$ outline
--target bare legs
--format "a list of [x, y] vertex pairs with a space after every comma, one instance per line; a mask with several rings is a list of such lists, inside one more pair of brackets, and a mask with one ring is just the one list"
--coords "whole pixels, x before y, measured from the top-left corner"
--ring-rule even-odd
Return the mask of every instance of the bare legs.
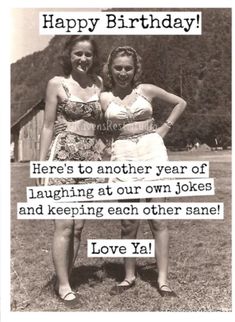
[[[121, 223], [121, 235], [122, 239], [136, 239], [139, 226], [139, 221], [137, 220], [122, 220]], [[125, 279], [118, 285], [128, 285], [128, 281], [130, 283], [135, 280], [135, 267], [136, 259], [134, 258], [124, 258], [125, 274]]]
[[[70, 284], [69, 279], [78, 251], [80, 244], [81, 233], [84, 225], [84, 220], [55, 220], [55, 229], [53, 241], [52, 254], [54, 264], [57, 277], [57, 290], [59, 294], [62, 298], [68, 293], [72, 291]], [[66, 297], [67, 300], [72, 300], [75, 295], [71, 294]]]
[[[158, 284], [160, 288], [163, 285], [168, 285], [168, 261], [169, 237], [167, 225], [164, 220], [149, 220], [149, 224], [153, 237], [155, 240], [155, 255], [157, 263], [158, 271]], [[139, 220], [124, 220], [120, 223], [122, 224], [121, 229], [121, 235], [122, 239], [136, 239], [139, 226]], [[125, 272], [125, 279], [118, 285], [125, 285], [129, 284], [126, 281], [132, 282], [135, 278], [135, 258], [124, 258]], [[163, 290], [170, 291], [169, 287], [165, 286]], [[158, 202], [165, 201], [159, 199], [156, 201]]]
[[[155, 240], [155, 254], [158, 270], [158, 283], [160, 287], [163, 285], [168, 285], [168, 262], [169, 256], [168, 252], [169, 246], [169, 235], [167, 226], [165, 222], [161, 220], [162, 221], [149, 220], [149, 224], [153, 235], [153, 237]], [[165, 288], [167, 291], [166, 287]]]

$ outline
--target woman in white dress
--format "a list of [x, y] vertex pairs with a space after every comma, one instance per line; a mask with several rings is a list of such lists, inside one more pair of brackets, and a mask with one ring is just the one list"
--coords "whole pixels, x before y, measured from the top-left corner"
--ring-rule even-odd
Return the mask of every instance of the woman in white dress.
[[[111, 157], [111, 161], [150, 161], [163, 162], [168, 160], [167, 151], [163, 139], [167, 134], [186, 107], [186, 103], [183, 99], [160, 88], [151, 84], [144, 84], [140, 83], [141, 69], [141, 59], [133, 47], [116, 47], [110, 54], [103, 70], [105, 84], [111, 90], [101, 93], [100, 100], [105, 118], [116, 129], [113, 134], [114, 138], [112, 146]], [[149, 220], [149, 224], [155, 241], [156, 257], [158, 270], [157, 288], [161, 296], [176, 296], [176, 294], [170, 287], [168, 281], [168, 256], [169, 240], [167, 224], [165, 220]], [[125, 258], [125, 277], [123, 281], [111, 289], [110, 295], [119, 294], [133, 286], [136, 278], [135, 273], [135, 258]], [[167, 119], [157, 130], [152, 119], [153, 111], [152, 103], [153, 99], [159, 99], [171, 104], [173, 108]], [[139, 224], [139, 220], [122, 220], [121, 235], [122, 239], [134, 239], [137, 235]], [[111, 181], [122, 182], [124, 178], [119, 177]], [[137, 180], [146, 180], [143, 176]], [[156, 202], [164, 201], [157, 198]]]

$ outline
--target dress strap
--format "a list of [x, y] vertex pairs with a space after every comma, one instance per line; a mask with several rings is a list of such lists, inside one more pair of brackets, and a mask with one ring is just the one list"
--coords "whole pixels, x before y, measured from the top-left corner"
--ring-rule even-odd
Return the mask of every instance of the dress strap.
[[141, 93], [140, 92], [138, 89], [134, 89], [134, 91], [137, 95], [142, 97], [143, 98], [148, 102], [151, 104], [151, 100]]
[[66, 85], [64, 80], [63, 79], [62, 83], [61, 83], [64, 90], [68, 98], [72, 97], [71, 96], [71, 94], [67, 85]]

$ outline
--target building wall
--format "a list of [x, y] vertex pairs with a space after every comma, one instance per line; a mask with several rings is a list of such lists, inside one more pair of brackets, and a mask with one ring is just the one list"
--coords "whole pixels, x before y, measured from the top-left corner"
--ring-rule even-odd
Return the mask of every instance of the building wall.
[[39, 158], [39, 144], [40, 134], [42, 126], [44, 114], [44, 110], [35, 110], [30, 113], [21, 121], [19, 125], [18, 148], [18, 161], [29, 161], [38, 160]]

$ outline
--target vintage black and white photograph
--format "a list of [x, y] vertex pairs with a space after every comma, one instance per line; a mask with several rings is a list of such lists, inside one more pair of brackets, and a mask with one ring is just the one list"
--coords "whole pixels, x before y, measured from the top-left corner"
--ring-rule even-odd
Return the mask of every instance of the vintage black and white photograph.
[[[232, 8], [139, 8], [110, 8], [92, 9], [99, 12], [127, 12], [201, 12], [201, 34], [150, 34], [146, 34], [98, 35], [90, 33], [68, 33], [64, 35], [39, 35], [38, 15], [40, 11], [49, 12], [72, 11], [81, 15], [91, 9], [67, 8], [12, 8], [11, 97], [11, 153], [9, 162], [11, 166], [11, 230], [10, 285], [11, 312], [232, 312], [232, 260], [231, 177], [231, 36]], [[213, 195], [143, 199], [146, 204], [162, 202], [207, 203], [222, 203], [224, 207], [224, 218], [219, 220], [211, 219], [137, 220], [127, 216], [121, 220], [77, 219], [34, 220], [17, 218], [17, 203], [26, 202], [26, 187], [95, 184], [109, 182], [122, 184], [126, 181], [120, 176], [113, 178], [30, 178], [30, 161], [54, 161], [123, 161], [136, 161], [162, 163], [170, 161], [198, 161], [209, 162], [209, 176], [214, 179], [215, 190]], [[133, 239], [153, 239], [155, 243], [155, 257], [88, 257], [87, 252], [87, 239]], [[127, 194], [123, 201], [130, 203], [140, 201]]]

